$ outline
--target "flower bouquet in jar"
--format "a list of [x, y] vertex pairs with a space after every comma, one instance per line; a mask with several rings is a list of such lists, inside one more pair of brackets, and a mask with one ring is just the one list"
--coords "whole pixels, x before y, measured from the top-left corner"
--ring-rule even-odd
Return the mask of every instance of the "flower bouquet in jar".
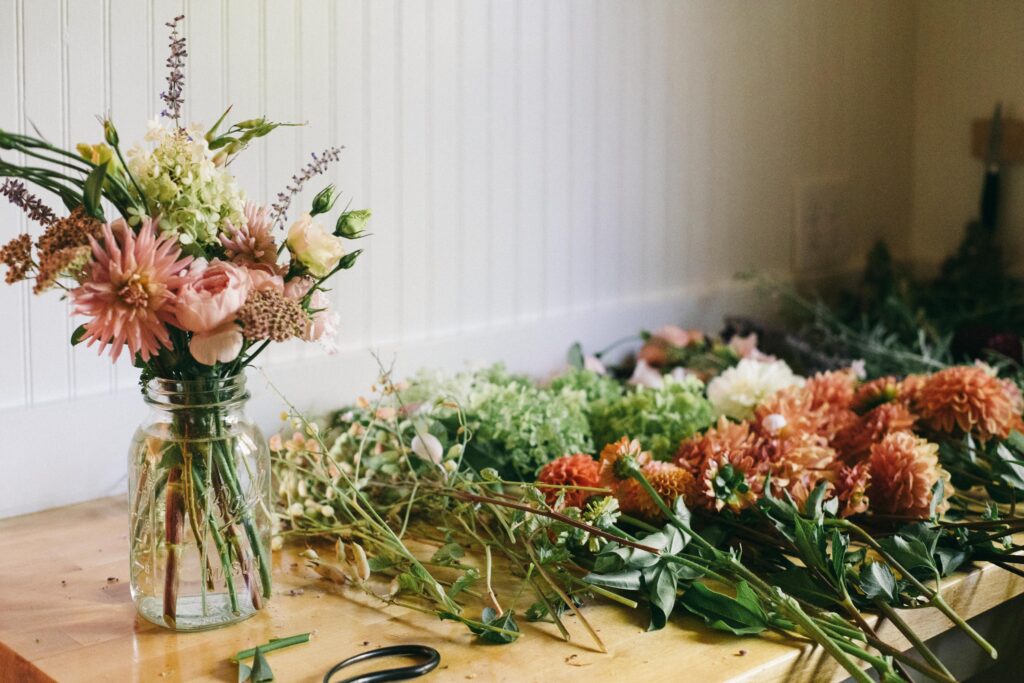
[[[354, 265], [360, 250], [346, 252], [346, 240], [362, 237], [370, 212], [349, 210], [338, 217], [331, 231], [316, 218], [330, 213], [337, 197], [332, 185], [315, 194], [311, 208], [289, 224], [289, 209], [306, 184], [341, 157], [337, 147], [315, 155], [269, 207], [248, 201], [229, 170], [233, 161], [253, 142], [285, 124], [255, 118], [228, 124], [229, 109], [207, 130], [182, 122], [185, 46], [178, 17], [171, 21], [169, 68], [161, 122], [151, 122], [145, 142], [123, 153], [112, 118], [102, 118], [103, 142], [65, 150], [36, 137], [0, 130], [0, 193], [26, 213], [42, 234], [21, 234], [0, 248], [7, 283], [29, 282], [35, 294], [57, 289], [71, 301], [73, 315], [84, 319], [69, 341], [96, 347], [115, 361], [126, 352], [141, 372], [143, 394], [152, 411], [137, 432], [130, 451], [129, 478], [132, 595], [142, 616], [155, 623], [180, 630], [206, 629], [241, 619], [260, 609], [271, 595], [269, 453], [261, 432], [245, 417], [245, 370], [271, 343], [295, 339], [331, 344], [337, 318], [330, 310], [325, 284], [331, 276]], [[26, 187], [32, 185], [60, 201], [63, 216]]]

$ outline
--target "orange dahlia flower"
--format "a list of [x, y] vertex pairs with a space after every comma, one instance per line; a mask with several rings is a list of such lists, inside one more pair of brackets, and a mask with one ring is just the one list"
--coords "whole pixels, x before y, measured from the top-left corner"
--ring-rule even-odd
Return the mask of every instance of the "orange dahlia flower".
[[857, 414], [863, 414], [880, 405], [900, 399], [901, 393], [901, 383], [894, 377], [881, 377], [862, 384], [857, 390], [853, 398], [851, 407]]
[[682, 442], [675, 456], [675, 464], [695, 475], [701, 470], [706, 457], [729, 453], [749, 453], [753, 451], [757, 437], [751, 430], [750, 422], [733, 422], [723, 415], [715, 425], [703, 433]]
[[937, 372], [925, 380], [918, 391], [914, 405], [924, 424], [936, 431], [949, 434], [969, 433], [984, 441], [994, 438], [1005, 439], [1013, 429], [1021, 428], [1020, 393], [1008, 383], [975, 366], [956, 366]]
[[642, 450], [639, 441], [630, 439], [625, 435], [619, 441], [607, 444], [600, 454], [599, 465], [598, 482], [601, 487], [608, 488], [619, 502], [621, 509], [628, 514], [641, 512], [643, 508], [642, 502], [647, 496], [641, 485], [635, 479], [629, 478], [621, 479], [616, 471], [616, 464], [624, 457], [633, 457], [641, 468], [650, 463], [652, 459], [650, 453]]
[[839, 514], [842, 518], [865, 512], [869, 505], [869, 498], [867, 492], [871, 479], [870, 465], [867, 461], [851, 466], [843, 466], [837, 470], [834, 483], [836, 495], [840, 502]]
[[[684, 469], [670, 463], [652, 461], [643, 466], [642, 470], [645, 477], [666, 504], [671, 507], [677, 498], [682, 496], [688, 503], [695, 492], [695, 481], [693, 475]], [[652, 519], [662, 518], [662, 511], [646, 492], [641, 490], [639, 496], [630, 497], [625, 501], [620, 500], [620, 507], [629, 515], [628, 505], [637, 507], [637, 511], [641, 516]]]
[[907, 431], [890, 433], [871, 447], [870, 464], [870, 482], [867, 489], [873, 509], [881, 513], [919, 517], [928, 517], [932, 488], [944, 473], [938, 463], [938, 446]]
[[815, 409], [825, 407], [831, 410], [848, 408], [854, 398], [857, 379], [851, 369], [819, 373], [808, 379], [804, 387], [810, 399], [810, 408]]
[[555, 505], [561, 495], [564, 506], [581, 507], [594, 492], [563, 487], [582, 487], [593, 488], [599, 485], [600, 464], [593, 457], [587, 454], [578, 453], [560, 457], [544, 466], [538, 474], [537, 483], [552, 485], [560, 488], [549, 488], [541, 486], [549, 505]]
[[870, 456], [871, 446], [892, 432], [912, 430], [917, 418], [904, 403], [897, 402], [888, 402], [875, 407], [838, 432], [832, 443], [835, 449], [846, 463], [853, 464], [863, 461]]

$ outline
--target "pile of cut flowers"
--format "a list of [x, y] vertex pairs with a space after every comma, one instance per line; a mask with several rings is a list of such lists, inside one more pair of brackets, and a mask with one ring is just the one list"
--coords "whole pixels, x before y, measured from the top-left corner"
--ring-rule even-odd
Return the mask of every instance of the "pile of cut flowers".
[[[937, 609], [994, 658], [995, 649], [946, 603], [939, 589], [941, 578], [981, 560], [1020, 574], [1013, 535], [1024, 529], [1014, 503], [1024, 491], [1023, 399], [1019, 387], [983, 364], [947, 367], [933, 373], [865, 379], [862, 365], [801, 377], [782, 361], [758, 351], [756, 337], [734, 335], [728, 342], [671, 327], [647, 335], [629, 372], [606, 371], [599, 358], [573, 347], [568, 370], [542, 384], [495, 367], [449, 375], [423, 372], [399, 383], [384, 369], [370, 397], [312, 422], [293, 411], [291, 428], [273, 438], [280, 542], [286, 537], [336, 541], [335, 553], [307, 551], [309, 565], [327, 579], [349, 584], [380, 600], [462, 623], [484, 642], [509, 643], [520, 638], [520, 621], [551, 621], [568, 640], [570, 633], [564, 615], [573, 612], [598, 647], [605, 647], [587, 616], [586, 605], [599, 600], [648, 611], [651, 630], [662, 629], [673, 615], [693, 614], [711, 628], [744, 635], [772, 632], [819, 645], [858, 681], [869, 681], [868, 668], [885, 680], [909, 680], [912, 672], [943, 682], [955, 679], [900, 615], [906, 608]], [[903, 653], [878, 637], [867, 615], [883, 614], [916, 648]], [[518, 581], [519, 589], [500, 601], [491, 587], [498, 568]]]

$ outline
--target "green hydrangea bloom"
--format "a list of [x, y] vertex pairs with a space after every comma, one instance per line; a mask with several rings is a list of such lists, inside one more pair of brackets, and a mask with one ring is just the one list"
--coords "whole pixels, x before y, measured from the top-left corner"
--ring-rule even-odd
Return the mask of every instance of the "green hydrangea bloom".
[[159, 228], [163, 233], [176, 235], [183, 246], [217, 244], [220, 233], [228, 229], [228, 224], [239, 225], [243, 222], [244, 194], [226, 169], [218, 168], [214, 163], [206, 140], [201, 130], [170, 130], [158, 125], [153, 125], [145, 138], [155, 144], [151, 152], [137, 146], [128, 151], [128, 166], [138, 183], [151, 211], [159, 216]]
[[550, 384], [550, 391], [559, 392], [565, 388], [583, 392], [588, 403], [611, 400], [620, 397], [623, 392], [623, 387], [618, 381], [606, 375], [602, 375], [585, 369], [572, 368], [552, 380]]
[[659, 460], [666, 460], [672, 457], [681, 441], [708, 427], [713, 422], [713, 410], [703, 393], [703, 384], [697, 379], [690, 377], [680, 381], [667, 376], [662, 387], [654, 389], [641, 386], [616, 398], [598, 401], [591, 405], [591, 429], [598, 449], [625, 436], [636, 439]]
[[539, 388], [528, 378], [510, 374], [499, 364], [483, 370], [453, 375], [421, 374], [415, 377], [400, 394], [405, 405], [418, 404], [446, 424], [451, 432], [458, 429], [457, 412], [454, 408], [436, 408], [447, 401], [459, 405], [472, 436], [466, 450], [466, 462], [478, 469], [493, 467], [504, 476], [532, 481], [538, 469], [553, 459], [567, 453], [594, 452], [587, 412], [587, 397], [585, 392], [566, 387], [556, 390]]

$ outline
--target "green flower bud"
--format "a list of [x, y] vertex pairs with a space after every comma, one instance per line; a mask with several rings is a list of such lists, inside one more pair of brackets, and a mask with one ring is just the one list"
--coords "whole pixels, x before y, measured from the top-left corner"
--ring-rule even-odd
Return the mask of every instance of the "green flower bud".
[[310, 214], [312, 216], [326, 213], [331, 210], [337, 198], [334, 194], [334, 185], [328, 185], [314, 197]]
[[116, 148], [119, 144], [119, 137], [114, 125], [110, 119], [106, 117], [103, 121], [104, 136], [107, 143]]
[[372, 215], [371, 210], [365, 209], [350, 211], [345, 213], [340, 216], [336, 224], [335, 235], [348, 239], [355, 239], [361, 237]]
[[261, 118], [253, 119], [246, 120], [235, 124], [235, 128], [244, 129], [256, 128], [265, 124], [265, 118]]

